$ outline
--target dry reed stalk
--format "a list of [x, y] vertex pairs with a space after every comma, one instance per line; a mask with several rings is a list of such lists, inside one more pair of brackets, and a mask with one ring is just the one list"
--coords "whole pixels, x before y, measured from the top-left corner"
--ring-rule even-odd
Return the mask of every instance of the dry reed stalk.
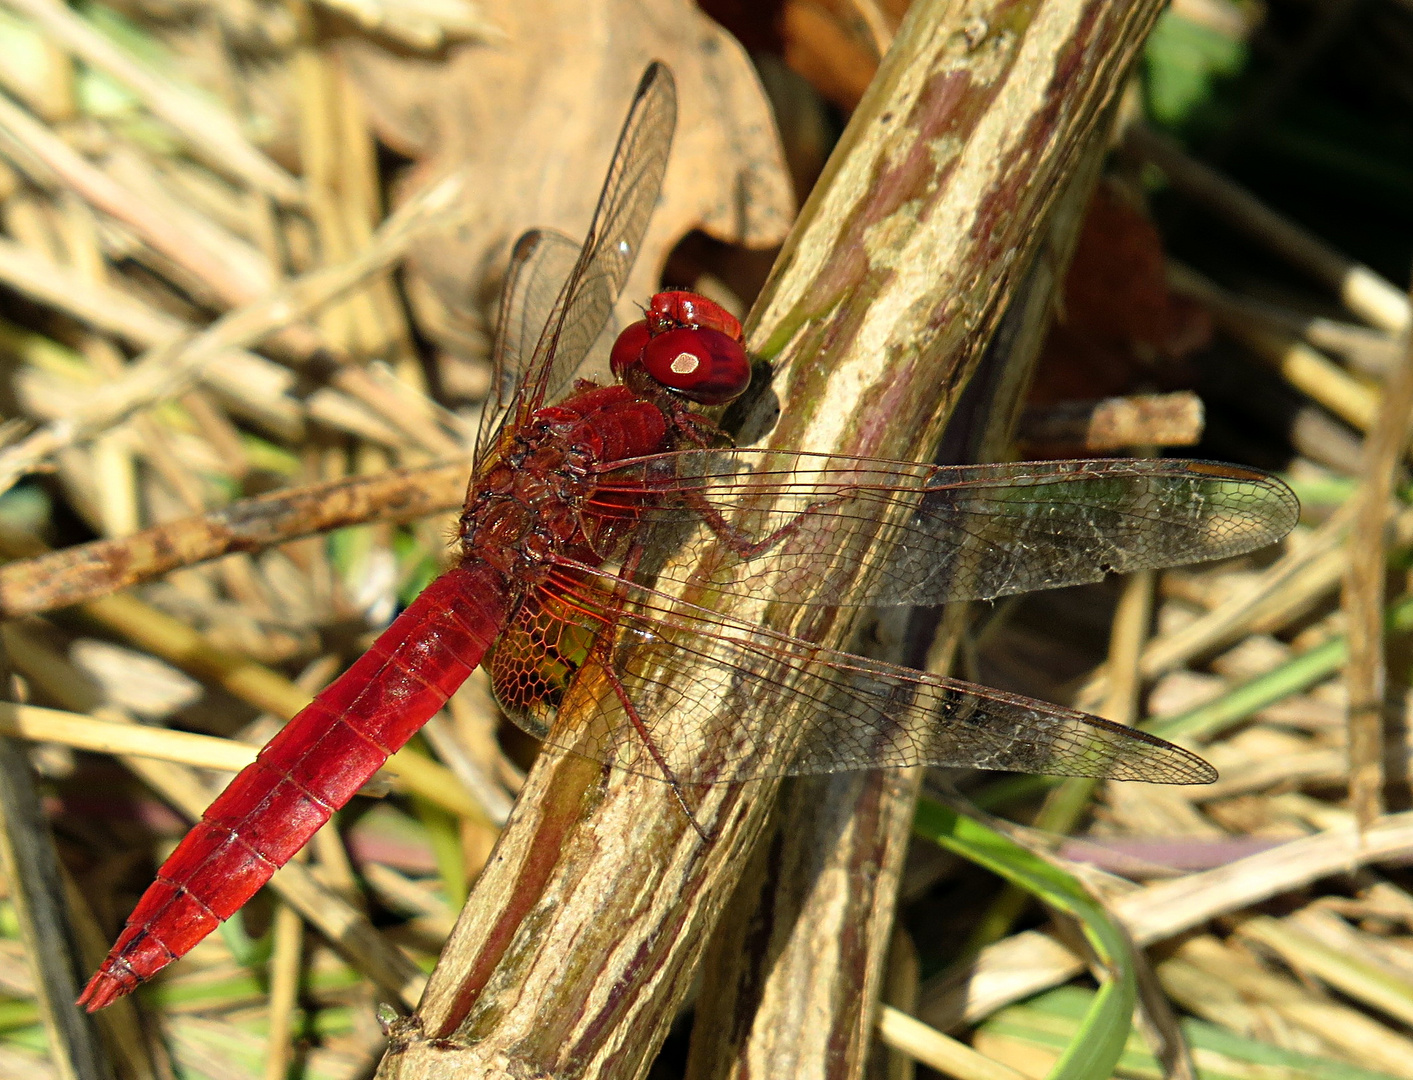
[[136, 411], [184, 392], [212, 361], [228, 349], [253, 344], [312, 313], [401, 257], [411, 243], [429, 229], [443, 227], [454, 221], [462, 196], [462, 178], [450, 177], [413, 198], [377, 230], [375, 241], [348, 262], [309, 274], [282, 287], [268, 297], [232, 311], [195, 336], [174, 345], [157, 347], [134, 363], [124, 378], [102, 386], [73, 418], [52, 422], [0, 453], [0, 490], [8, 490], [20, 476], [35, 469], [50, 455], [110, 428]]
[[8, 736], [63, 745], [102, 753], [148, 757], [204, 768], [235, 772], [252, 761], [258, 748], [226, 739], [186, 732], [117, 723], [89, 715], [8, 702], [0, 702], [0, 732]]
[[1289, 332], [1272, 328], [1247, 317], [1241, 305], [1225, 291], [1189, 268], [1173, 262], [1169, 267], [1169, 280], [1175, 290], [1198, 300], [1212, 312], [1220, 325], [1256, 355], [1275, 368], [1289, 384], [1361, 432], [1373, 426], [1379, 404], [1378, 393]]
[[294, 205], [302, 199], [300, 184], [247, 141], [228, 112], [212, 105], [112, 43], [66, 6], [54, 0], [7, 0], [5, 5], [32, 18], [55, 41], [89, 64], [104, 70], [137, 93], [146, 107], [182, 134], [192, 145], [204, 151], [209, 160], [272, 197]]
[[1258, 1034], [1273, 1027], [1287, 1027], [1316, 1040], [1331, 1055], [1355, 1065], [1413, 1080], [1413, 1040], [1380, 1024], [1358, 1010], [1329, 999], [1300, 981], [1283, 977], [1259, 964], [1249, 953], [1206, 934], [1184, 942], [1158, 970], [1171, 995], [1193, 1013], [1237, 1030]]
[[294, 1018], [301, 972], [303, 924], [297, 911], [284, 902], [277, 906], [272, 930], [273, 946], [270, 968], [269, 1040], [266, 1059], [265, 1080], [286, 1080], [295, 1054], [294, 1037]]
[[1203, 426], [1203, 410], [1200, 398], [1188, 390], [1170, 394], [1133, 395], [1096, 401], [1068, 402], [1061, 405], [1028, 410], [1022, 418], [1017, 438], [1030, 456], [1059, 456], [1048, 452], [1047, 445], [1065, 448], [1080, 447], [1086, 453], [1125, 452], [1127, 448], [1143, 445], [1170, 447], [1195, 445], [1200, 440]]
[[446, 463], [298, 487], [240, 501], [198, 517], [179, 519], [121, 539], [98, 541], [9, 563], [0, 568], [0, 613], [12, 618], [96, 599], [138, 583], [236, 551], [257, 552], [291, 540], [351, 525], [379, 521], [406, 523], [460, 507], [470, 460], [461, 458]]
[[1389, 507], [1408, 440], [1410, 421], [1413, 416], [1413, 335], [1408, 335], [1403, 362], [1389, 374], [1379, 412], [1366, 444], [1361, 490], [1356, 497], [1348, 567], [1342, 595], [1351, 655], [1344, 671], [1349, 697], [1349, 794], [1360, 826], [1368, 827], [1383, 811], [1386, 702], [1385, 619]]
[[1008, 1065], [979, 1053], [966, 1044], [941, 1033], [899, 1010], [885, 1007], [879, 1013], [879, 1035], [889, 1046], [905, 1052], [914, 1059], [948, 1076], [966, 1080], [1023, 1080], [1028, 1074], [1020, 1072]]

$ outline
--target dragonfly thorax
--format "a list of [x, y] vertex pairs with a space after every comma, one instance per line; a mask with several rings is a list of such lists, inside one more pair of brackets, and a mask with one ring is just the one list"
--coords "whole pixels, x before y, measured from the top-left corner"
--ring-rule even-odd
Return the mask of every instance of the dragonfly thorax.
[[663, 409], [620, 386], [600, 387], [588, 384], [560, 404], [540, 409], [481, 471], [470, 492], [459, 529], [465, 555], [483, 561], [522, 586], [541, 582], [557, 562], [566, 559], [597, 566], [615, 550], [619, 536], [635, 521], [631, 509], [616, 506], [610, 513], [597, 513], [591, 504], [598, 472], [613, 461], [655, 453], [673, 447], [674, 429]]
[[533, 432], [517, 437], [507, 452], [485, 472], [467, 502], [460, 528], [464, 552], [486, 562], [505, 575], [538, 576], [534, 571], [561, 550], [579, 547], [585, 539], [579, 525], [579, 511], [588, 492], [587, 455], [563, 444], [552, 432]]

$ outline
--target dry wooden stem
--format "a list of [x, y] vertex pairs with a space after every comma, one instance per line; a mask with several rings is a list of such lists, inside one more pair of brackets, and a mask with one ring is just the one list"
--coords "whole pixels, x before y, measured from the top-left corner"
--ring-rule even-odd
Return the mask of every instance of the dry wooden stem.
[[[770, 842], [756, 851], [756, 863], [740, 886], [712, 946], [692, 1040], [687, 1077], [806, 1074], [826, 1076], [852, 1076], [863, 1064], [874, 1031], [869, 1020], [886, 959], [898, 882], [910, 834], [919, 775], [880, 772], [797, 779], [787, 785]], [[1062, 281], [1103, 159], [1102, 129], [1093, 132], [1087, 154], [1046, 228], [1044, 243], [981, 368], [961, 414], [949, 411], [959, 403], [955, 397], [940, 400], [934, 422], [951, 424], [945, 440], [951, 460], [996, 460], [1004, 453]], [[894, 662], [909, 662], [906, 611], [884, 619], [876, 638], [892, 645], [872, 655]], [[929, 670], [945, 675], [961, 622], [950, 618], [929, 660]], [[939, 384], [951, 383], [951, 373], [942, 371]], [[1086, 88], [1102, 96], [1105, 86]]]
[[237, 502], [204, 515], [180, 519], [116, 540], [96, 541], [0, 566], [0, 617], [13, 618], [92, 600], [181, 568], [237, 551], [254, 552], [303, 536], [370, 521], [408, 522], [460, 507], [464, 492], [469, 460], [459, 459], [435, 465], [284, 490]]

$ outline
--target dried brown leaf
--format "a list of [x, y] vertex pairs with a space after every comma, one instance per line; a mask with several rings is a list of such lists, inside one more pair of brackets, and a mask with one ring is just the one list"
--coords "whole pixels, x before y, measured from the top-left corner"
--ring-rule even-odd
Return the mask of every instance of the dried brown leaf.
[[526, 228], [550, 227], [581, 236], [597, 195], [597, 182], [611, 154], [616, 127], [605, 120], [604, 103], [627, 101], [640, 72], [653, 58], [667, 62], [678, 80], [681, 116], [660, 203], [623, 296], [638, 300], [656, 290], [669, 250], [694, 228], [722, 241], [760, 248], [780, 243], [793, 215], [793, 195], [767, 102], [743, 48], [686, 0], [614, 1], [589, 6], [560, 0], [486, 3], [486, 18], [506, 31], [510, 44], [497, 49], [470, 46], [453, 49], [445, 62], [409, 58], [364, 39], [345, 42], [341, 53], [380, 138], [418, 163], [400, 186], [403, 199], [451, 171], [466, 170], [473, 191], [485, 193], [465, 226], [421, 246], [412, 260], [410, 290], [419, 318], [451, 351], [474, 352], [511, 243]]

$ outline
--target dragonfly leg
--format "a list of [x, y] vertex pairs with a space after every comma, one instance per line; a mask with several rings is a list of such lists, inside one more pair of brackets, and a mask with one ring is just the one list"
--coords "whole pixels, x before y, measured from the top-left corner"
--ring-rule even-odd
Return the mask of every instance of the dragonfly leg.
[[621, 681], [610, 665], [604, 665], [602, 669], [635, 729], [654, 761], [660, 769], [676, 800], [694, 829], [703, 841], [710, 842], [713, 838], [705, 829], [685, 800], [681, 784], [675, 773], [663, 757]]
[[[680, 781], [661, 753], [613, 666], [609, 643], [613, 634], [605, 634], [596, 641], [595, 650], [598, 654], [598, 666], [611, 685], [635, 730], [668, 784], [676, 800], [694, 829], [704, 841], [710, 842], [712, 837], [701, 824], [685, 799]], [[613, 599], [613, 613], [621, 610], [626, 586], [641, 562], [645, 550], [640, 543], [634, 543], [624, 556], [617, 585], [608, 593]], [[611, 625], [613, 620], [610, 614], [603, 617], [604, 625]]]
[[706, 499], [696, 492], [688, 492], [685, 496], [688, 505], [699, 514], [715, 536], [727, 545], [730, 550], [744, 561], [749, 561], [765, 553], [799, 531], [808, 517], [837, 506], [848, 500], [843, 494], [820, 500], [796, 514], [789, 522], [758, 540], [734, 525]]

